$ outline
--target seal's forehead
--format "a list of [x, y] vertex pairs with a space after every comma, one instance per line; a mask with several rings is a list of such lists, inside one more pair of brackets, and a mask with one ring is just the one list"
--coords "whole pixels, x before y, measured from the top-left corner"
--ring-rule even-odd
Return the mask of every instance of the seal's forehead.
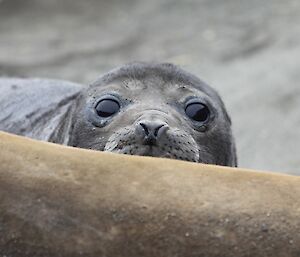
[[140, 92], [138, 91], [144, 92], [148, 90], [151, 91], [161, 91], [165, 92], [170, 91], [174, 91], [190, 93], [196, 93], [202, 90], [193, 86], [188, 85], [183, 83], [179, 83], [175, 81], [164, 81], [157, 77], [148, 77], [142, 80], [134, 78], [127, 78], [119, 79], [110, 83], [100, 86], [99, 85], [99, 90], [104, 91], [109, 90], [125, 92], [127, 91], [134, 92]]
[[[137, 78], [123, 78], [115, 80], [110, 83], [99, 86], [94, 88], [94, 95], [98, 95], [98, 96], [110, 94], [121, 96], [124, 99], [130, 99], [134, 101], [143, 101], [144, 103], [163, 102], [183, 102], [187, 99], [191, 97], [197, 97], [203, 100], [209, 101], [210, 97], [204, 92], [199, 88], [180, 82], [172, 80], [167, 81], [160, 78], [156, 76], [148, 76], [139, 79]], [[216, 104], [219, 102], [212, 98]]]
[[213, 98], [218, 98], [218, 94], [209, 86], [195, 76], [187, 72], [172, 64], [164, 63], [160, 64], [138, 63], [132, 63], [111, 71], [103, 76], [90, 86], [100, 89], [100, 90], [108, 87], [112, 89], [121, 90], [136, 90], [155, 89], [174, 90], [179, 89], [180, 91], [193, 93], [201, 91], [209, 96]]

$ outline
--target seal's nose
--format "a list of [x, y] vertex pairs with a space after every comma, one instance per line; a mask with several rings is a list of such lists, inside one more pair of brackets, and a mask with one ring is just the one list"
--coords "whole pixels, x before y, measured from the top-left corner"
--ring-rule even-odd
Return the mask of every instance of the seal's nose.
[[168, 128], [168, 124], [161, 121], [152, 121], [142, 120], [144, 121], [140, 121], [137, 125], [137, 132], [142, 136], [143, 142], [144, 144], [149, 145], [156, 145], [158, 140], [164, 135]]

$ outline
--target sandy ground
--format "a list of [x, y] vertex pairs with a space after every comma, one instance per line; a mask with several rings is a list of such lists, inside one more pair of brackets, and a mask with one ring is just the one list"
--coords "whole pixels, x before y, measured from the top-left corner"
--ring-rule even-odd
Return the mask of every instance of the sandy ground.
[[153, 0], [149, 1], [123, 0], [100, 1], [94, 0], [77, 1], [73, 0], [0, 0], [0, 76], [44, 77], [65, 79], [87, 84], [113, 67], [135, 60], [148, 61], [166, 61], [175, 63], [194, 73], [217, 89], [222, 96], [232, 117], [234, 132], [236, 137], [240, 167], [279, 171], [300, 175], [300, 14], [300, 1], [296, 0], [225, 0]]

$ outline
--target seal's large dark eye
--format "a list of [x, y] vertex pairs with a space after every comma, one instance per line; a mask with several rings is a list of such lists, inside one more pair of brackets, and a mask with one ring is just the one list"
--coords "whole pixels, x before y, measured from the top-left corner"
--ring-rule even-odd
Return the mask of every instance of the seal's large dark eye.
[[185, 110], [186, 113], [188, 117], [196, 121], [200, 122], [204, 122], [208, 120], [210, 113], [209, 108], [205, 105], [201, 103], [190, 103], [192, 104], [188, 104]]
[[113, 115], [119, 111], [120, 107], [119, 103], [117, 101], [110, 99], [105, 99], [103, 100], [102, 100], [97, 104], [96, 109], [95, 107], [97, 113], [100, 117], [104, 117], [105, 118]]

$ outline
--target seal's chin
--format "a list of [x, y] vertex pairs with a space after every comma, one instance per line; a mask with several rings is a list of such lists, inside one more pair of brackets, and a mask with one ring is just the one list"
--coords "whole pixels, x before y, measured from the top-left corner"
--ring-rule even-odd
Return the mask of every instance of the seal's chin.
[[120, 149], [116, 149], [111, 152], [114, 152], [124, 154], [135, 155], [142, 156], [161, 157], [166, 157], [166, 153], [159, 147], [154, 145], [130, 145], [128, 146], [124, 146], [124, 147]]
[[143, 156], [160, 157], [166, 157], [171, 158], [171, 155], [162, 150], [160, 147], [153, 145], [141, 145], [140, 147], [136, 148], [137, 151], [133, 154], [136, 155]]
[[179, 154], [178, 151], [175, 152], [170, 149], [167, 150], [156, 145], [146, 145], [142, 144], [144, 145], [127, 145], [121, 148], [120, 147], [104, 151], [122, 154], [134, 155], [141, 156], [148, 156], [152, 157], [165, 158], [182, 160], [194, 162], [198, 162], [197, 155], [186, 155], [183, 153]]

